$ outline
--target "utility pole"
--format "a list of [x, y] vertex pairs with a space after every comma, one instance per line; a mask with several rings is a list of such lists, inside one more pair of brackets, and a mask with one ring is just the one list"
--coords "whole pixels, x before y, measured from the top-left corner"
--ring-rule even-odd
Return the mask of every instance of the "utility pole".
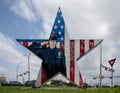
[[31, 54], [29, 52], [28, 59], [28, 81], [30, 81], [30, 56]]
[[27, 57], [28, 65], [28, 81], [30, 81], [30, 57], [31, 53], [29, 53], [28, 57], [26, 54], [25, 56]]
[[112, 69], [111, 72], [111, 87], [113, 87], [113, 66], [110, 68]]
[[[102, 74], [102, 44], [100, 44], [100, 77]], [[102, 78], [100, 78], [100, 88], [102, 88]]]

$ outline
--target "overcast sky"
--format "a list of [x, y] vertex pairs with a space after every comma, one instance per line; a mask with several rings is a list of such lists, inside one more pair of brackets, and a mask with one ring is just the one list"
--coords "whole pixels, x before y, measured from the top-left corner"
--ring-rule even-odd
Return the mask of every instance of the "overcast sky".
[[[22, 46], [17, 42], [16, 43], [15, 39], [45, 39], [49, 38], [49, 37], [56, 14], [59, 6], [60, 6], [62, 11], [66, 26], [71, 39], [104, 39], [103, 43], [102, 44], [102, 61], [103, 65], [110, 67], [108, 60], [112, 59], [113, 58], [117, 58], [113, 68], [115, 69], [114, 76], [119, 76], [120, 74], [120, 53], [119, 55], [120, 48], [119, 50], [120, 44], [120, 32], [119, 34], [120, 28], [120, 5], [119, 7], [120, 1], [118, 0], [64, 0], [0, 0], [0, 76], [6, 76], [8, 81], [17, 79], [16, 78], [16, 65], [21, 62], [24, 62], [19, 65], [19, 73], [21, 73], [27, 71], [27, 57], [30, 52]], [[79, 61], [79, 66], [84, 80], [89, 83], [99, 83], [99, 80], [93, 80], [93, 77], [98, 77], [100, 70], [99, 72], [100, 60], [100, 48], [99, 46], [91, 52], [80, 60]], [[31, 53], [30, 59], [31, 71], [31, 80], [36, 79], [38, 72], [41, 60], [33, 54]], [[102, 69], [103, 74], [106, 76], [110, 76], [112, 74], [108, 71], [104, 71], [106, 70]], [[110, 79], [103, 79], [103, 84], [110, 84]], [[115, 77], [114, 81], [115, 85], [118, 81], [120, 85], [120, 79]], [[27, 76], [25, 76], [25, 80], [27, 80]], [[18, 79], [21, 80], [21, 78]]]

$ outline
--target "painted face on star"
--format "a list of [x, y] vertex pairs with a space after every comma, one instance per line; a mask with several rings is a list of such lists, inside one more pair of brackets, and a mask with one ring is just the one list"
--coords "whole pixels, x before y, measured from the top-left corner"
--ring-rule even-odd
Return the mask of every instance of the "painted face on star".
[[55, 48], [57, 42], [55, 41], [57, 40], [49, 40], [49, 46], [51, 49]]

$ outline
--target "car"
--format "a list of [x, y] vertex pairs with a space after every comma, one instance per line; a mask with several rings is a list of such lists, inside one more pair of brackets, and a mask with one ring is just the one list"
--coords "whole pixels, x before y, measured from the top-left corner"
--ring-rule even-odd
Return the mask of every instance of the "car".
[[6, 80], [5, 82], [3, 82], [2, 81], [1, 86], [10, 86], [10, 82], [9, 84]]
[[34, 86], [36, 81], [34, 80], [30, 81], [26, 81], [24, 85], [29, 87], [30, 86]]
[[17, 81], [10, 81], [10, 86], [23, 86], [23, 84], [21, 82]]

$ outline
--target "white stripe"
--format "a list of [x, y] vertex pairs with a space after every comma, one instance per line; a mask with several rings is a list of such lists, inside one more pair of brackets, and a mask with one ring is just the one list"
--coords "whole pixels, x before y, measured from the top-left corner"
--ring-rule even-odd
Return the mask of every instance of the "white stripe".
[[28, 46], [32, 45], [32, 42], [28, 42]]
[[67, 72], [66, 70], [67, 74], [67, 76], [70, 80], [70, 39], [68, 34], [65, 28], [65, 52], [66, 64], [66, 68]]
[[89, 49], [89, 40], [85, 40], [85, 54]]
[[79, 71], [78, 62], [76, 60], [80, 55], [80, 41], [79, 40], [75, 40], [75, 51], [74, 49], [75, 53], [75, 77], [74, 75], [75, 79], [75, 83], [79, 86]]

